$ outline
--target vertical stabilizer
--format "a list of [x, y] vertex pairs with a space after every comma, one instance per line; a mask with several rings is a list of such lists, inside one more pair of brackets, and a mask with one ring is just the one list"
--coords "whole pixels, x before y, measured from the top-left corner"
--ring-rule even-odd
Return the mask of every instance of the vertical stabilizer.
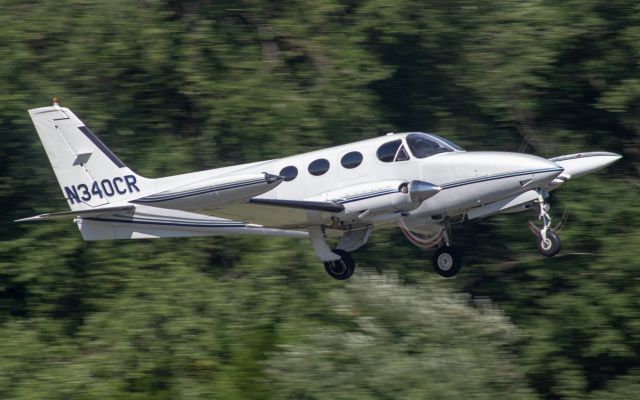
[[148, 180], [134, 173], [68, 109], [55, 104], [52, 106], [28, 110], [52, 166], [62, 191], [72, 210], [82, 210], [124, 201], [132, 198], [139, 197]]

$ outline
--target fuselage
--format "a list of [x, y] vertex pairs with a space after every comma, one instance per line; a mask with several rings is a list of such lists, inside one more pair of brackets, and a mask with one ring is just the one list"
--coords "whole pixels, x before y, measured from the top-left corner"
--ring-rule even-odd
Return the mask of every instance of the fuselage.
[[[467, 210], [540, 187], [546, 186], [564, 170], [558, 164], [543, 158], [527, 154], [503, 152], [468, 152], [437, 136], [420, 133], [399, 133], [375, 138], [283, 158], [222, 169], [183, 175], [183, 181], [200, 181], [204, 186], [210, 177], [216, 177], [265, 173], [286, 177], [284, 181], [256, 196], [263, 199], [273, 199], [336, 202], [345, 206], [345, 210], [332, 218], [331, 227], [342, 229], [363, 225], [388, 223], [400, 218], [421, 220], [434, 216], [464, 214]], [[204, 211], [222, 209], [234, 206], [227, 204], [223, 207], [206, 197], [210, 195], [185, 197], [166, 203], [167, 207]], [[428, 199], [420, 202], [411, 201], [401, 187], [412, 181], [427, 182], [440, 188], [439, 192]], [[280, 215], [275, 222], [269, 222], [269, 214], [255, 221], [267, 225], [303, 225], [308, 216], [291, 213], [284, 224]]]

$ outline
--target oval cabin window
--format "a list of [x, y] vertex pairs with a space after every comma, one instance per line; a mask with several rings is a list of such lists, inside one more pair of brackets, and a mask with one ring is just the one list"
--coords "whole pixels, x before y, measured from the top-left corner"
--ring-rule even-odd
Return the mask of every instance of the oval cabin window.
[[341, 159], [341, 164], [344, 168], [351, 169], [355, 168], [361, 164], [363, 160], [363, 157], [361, 153], [356, 151], [355, 151], [345, 154]]
[[330, 167], [329, 161], [325, 159], [319, 159], [314, 161], [309, 164], [308, 170], [311, 175], [318, 176], [322, 175], [328, 171]]
[[287, 166], [280, 171], [279, 175], [285, 177], [284, 181], [291, 181], [295, 179], [297, 177], [298, 173], [298, 169], [294, 166]]

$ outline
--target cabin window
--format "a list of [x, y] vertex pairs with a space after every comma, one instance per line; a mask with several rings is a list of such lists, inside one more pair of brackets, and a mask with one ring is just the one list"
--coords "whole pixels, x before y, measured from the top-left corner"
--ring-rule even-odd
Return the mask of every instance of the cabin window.
[[439, 153], [455, 151], [453, 148], [445, 143], [435, 139], [426, 134], [420, 133], [412, 133], [406, 136], [406, 140], [413, 155], [418, 158], [425, 158]]
[[395, 158], [397, 152], [402, 142], [400, 139], [388, 142], [380, 146], [377, 151], [377, 156], [380, 161], [387, 162], [392, 162]]
[[355, 151], [345, 154], [341, 159], [341, 164], [344, 168], [351, 169], [355, 168], [361, 164], [363, 160], [363, 157], [361, 153], [356, 151]]
[[287, 181], [291, 181], [295, 179], [297, 177], [298, 173], [298, 169], [294, 166], [287, 166], [280, 171], [279, 175], [284, 177], [285, 179], [283, 180]]
[[309, 164], [308, 170], [311, 175], [318, 176], [322, 175], [328, 171], [330, 167], [330, 164], [328, 160], [324, 159], [317, 159]]

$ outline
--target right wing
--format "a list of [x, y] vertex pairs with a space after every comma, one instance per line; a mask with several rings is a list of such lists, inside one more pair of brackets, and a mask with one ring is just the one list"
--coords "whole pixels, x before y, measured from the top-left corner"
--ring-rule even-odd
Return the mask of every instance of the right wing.
[[250, 198], [249, 203], [262, 204], [270, 206], [289, 208], [306, 210], [311, 211], [320, 211], [337, 213], [345, 210], [344, 205], [334, 202], [326, 201], [328, 202], [318, 201], [292, 200], [271, 199], [259, 198]]

